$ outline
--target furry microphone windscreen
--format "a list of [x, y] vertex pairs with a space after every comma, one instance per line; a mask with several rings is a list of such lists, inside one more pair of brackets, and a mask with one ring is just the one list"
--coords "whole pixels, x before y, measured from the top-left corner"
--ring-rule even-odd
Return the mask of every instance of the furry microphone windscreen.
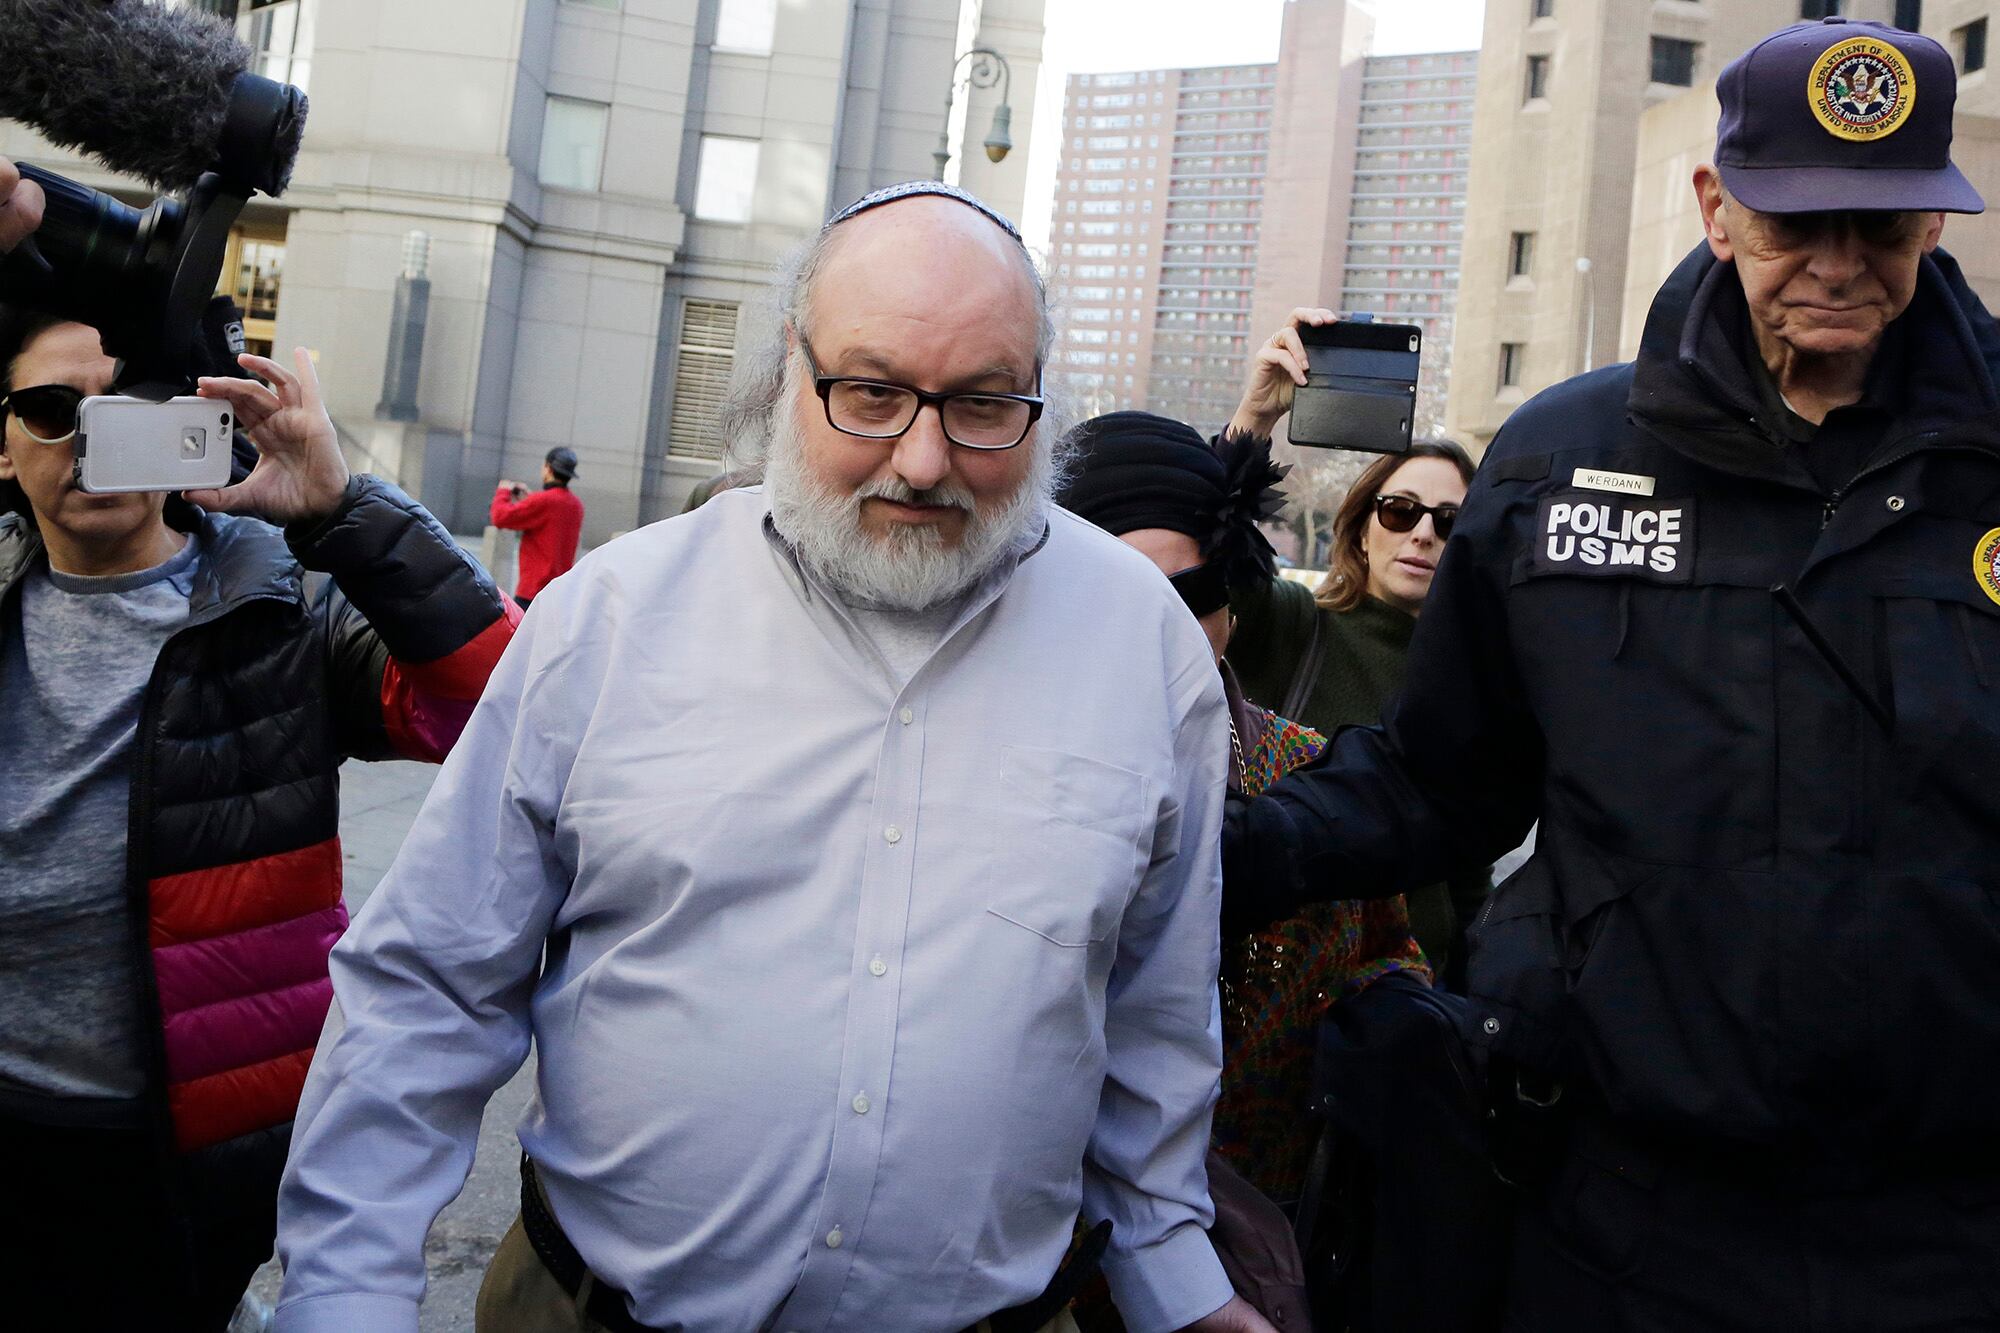
[[[0, 116], [27, 122], [58, 146], [86, 150], [112, 169], [136, 175], [170, 191], [188, 188], [216, 161], [234, 79], [250, 65], [251, 53], [224, 21], [186, 8], [169, 9], [137, 0], [0, 0]], [[302, 120], [274, 178], [280, 191], [288, 174]]]

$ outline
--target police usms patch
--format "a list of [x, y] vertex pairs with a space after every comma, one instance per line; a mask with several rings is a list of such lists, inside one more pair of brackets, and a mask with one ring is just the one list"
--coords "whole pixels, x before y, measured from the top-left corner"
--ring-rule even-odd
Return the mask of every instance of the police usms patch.
[[1973, 570], [1975, 578], [1986, 595], [1996, 603], [2000, 603], [2000, 528], [1995, 528], [1979, 539], [1974, 551]]
[[1908, 120], [1917, 93], [1914, 75], [1908, 60], [1894, 46], [1871, 38], [1856, 38], [1830, 47], [1813, 68], [1808, 87], [1809, 104], [1820, 123], [1834, 136], [1851, 141], [1868, 141], [1888, 136]]
[[1647, 499], [1567, 490], [1543, 499], [1538, 509], [1536, 541], [1528, 563], [1535, 574], [1636, 579], [1665, 584], [1686, 584], [1692, 581], [1695, 551], [1695, 508], [1694, 499]]

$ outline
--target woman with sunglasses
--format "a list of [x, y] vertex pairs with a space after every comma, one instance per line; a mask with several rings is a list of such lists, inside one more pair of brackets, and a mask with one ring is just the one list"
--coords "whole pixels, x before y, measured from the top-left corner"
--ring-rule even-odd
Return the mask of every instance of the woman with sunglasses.
[[[1386, 455], [1366, 468], [1336, 512], [1330, 563], [1316, 593], [1301, 584], [1273, 576], [1231, 590], [1239, 625], [1229, 653], [1249, 696], [1328, 736], [1345, 725], [1373, 724], [1402, 686], [1410, 640], [1474, 470], [1463, 448], [1448, 442], [1422, 442], [1403, 455]], [[1326, 309], [1299, 309], [1254, 357], [1246, 388], [1224, 438], [1267, 441], [1307, 374], [1299, 325], [1331, 323], [1337, 316]], [[1463, 964], [1462, 934], [1490, 887], [1485, 866], [1407, 895], [1413, 931], [1443, 983], [1452, 989]]]

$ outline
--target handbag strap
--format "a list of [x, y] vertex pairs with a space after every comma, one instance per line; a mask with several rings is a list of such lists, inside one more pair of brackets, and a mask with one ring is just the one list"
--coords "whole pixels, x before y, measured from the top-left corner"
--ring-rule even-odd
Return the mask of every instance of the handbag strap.
[[1324, 656], [1325, 647], [1322, 629], [1323, 611], [1315, 602], [1306, 648], [1297, 665], [1280, 710], [1280, 715], [1286, 719], [1304, 725], [1300, 714], [1309, 700], [1317, 682]]

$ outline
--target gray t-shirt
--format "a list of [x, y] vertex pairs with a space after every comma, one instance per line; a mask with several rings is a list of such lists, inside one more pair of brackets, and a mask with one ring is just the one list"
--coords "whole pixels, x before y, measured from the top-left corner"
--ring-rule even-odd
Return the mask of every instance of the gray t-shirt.
[[185, 623], [200, 552], [192, 537], [174, 558], [147, 571], [97, 578], [57, 574], [44, 563], [26, 575], [0, 620], [0, 932], [0, 1102], [30, 1115], [37, 1099], [128, 1099], [144, 1088], [139, 989], [126, 884], [128, 818], [135, 739], [143, 693], [164, 642]]
[[938, 648], [966, 600], [967, 594], [949, 598], [934, 606], [914, 611], [880, 608], [852, 598], [845, 603], [857, 626], [886, 660], [900, 685], [906, 685], [922, 665]]

